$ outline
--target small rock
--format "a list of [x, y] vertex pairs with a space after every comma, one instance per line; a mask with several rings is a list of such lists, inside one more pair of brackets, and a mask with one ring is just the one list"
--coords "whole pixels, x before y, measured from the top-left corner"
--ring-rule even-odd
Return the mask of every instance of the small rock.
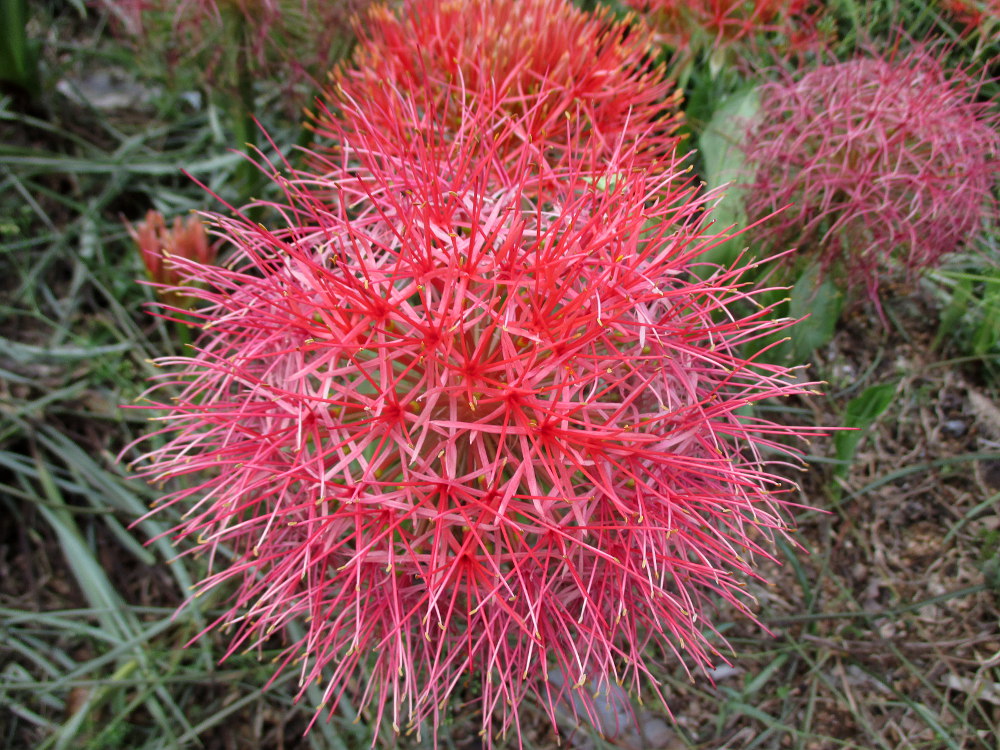
[[974, 390], [969, 390], [968, 397], [974, 415], [982, 433], [996, 439], [1000, 439], [1000, 409], [991, 400]]
[[648, 744], [648, 748], [655, 749], [667, 748], [674, 735], [665, 721], [656, 717], [645, 720], [642, 729], [644, 737]]
[[896, 635], [897, 631], [896, 625], [890, 620], [883, 620], [879, 622], [877, 620], [877, 632], [881, 638], [888, 640], [893, 638]]
[[741, 674], [742, 670], [731, 665], [724, 664], [707, 671], [707, 676], [714, 681], [720, 681]]
[[962, 437], [967, 431], [967, 426], [964, 420], [958, 419], [951, 419], [943, 423], [941, 428], [944, 433], [952, 437]]
[[868, 566], [861, 562], [857, 562], [852, 567], [851, 574], [855, 582], [860, 583], [865, 581], [868, 579], [869, 573]]
[[56, 83], [56, 91], [77, 104], [105, 111], [148, 107], [158, 91], [135, 81], [129, 74], [122, 70], [108, 68], [103, 70], [92, 71], [79, 76], [67, 76]]
[[[633, 707], [626, 691], [620, 686], [611, 684], [595, 691], [594, 685], [587, 685], [568, 691], [561, 696], [557, 710], [568, 722], [575, 716], [576, 721], [589, 724], [599, 733], [611, 740], [628, 731], [635, 724]], [[556, 688], [563, 688], [564, 678], [561, 670], [557, 668], [549, 671], [549, 682]], [[588, 712], [588, 703], [592, 708], [592, 717]]]

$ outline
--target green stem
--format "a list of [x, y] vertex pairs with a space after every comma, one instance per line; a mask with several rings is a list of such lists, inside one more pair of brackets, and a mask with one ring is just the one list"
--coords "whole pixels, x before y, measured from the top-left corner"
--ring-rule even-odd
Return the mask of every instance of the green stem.
[[190, 327], [188, 324], [177, 321], [175, 324], [176, 339], [180, 347], [182, 355], [187, 355], [187, 350], [190, 348], [192, 339]]
[[[236, 86], [235, 96], [229, 96], [228, 107], [236, 142], [240, 148], [252, 152], [257, 144], [257, 127], [254, 119], [255, 103], [251, 60], [246, 46], [247, 22], [245, 17], [236, 7], [232, 7], [226, 20], [227, 42], [236, 52], [234, 67], [228, 80], [235, 80]], [[240, 193], [241, 203], [252, 197], [260, 184], [261, 174], [250, 161], [242, 160], [236, 168], [236, 178]]]
[[[253, 83], [246, 52], [242, 45], [237, 59], [238, 71], [238, 88], [237, 109], [233, 120], [238, 142], [250, 152], [257, 146], [257, 129], [254, 119], [254, 104]], [[244, 161], [239, 165], [237, 174], [246, 198], [252, 197], [261, 174], [250, 161]], [[241, 21], [241, 26], [245, 25], [245, 21]]]
[[28, 97], [29, 101], [34, 102], [39, 94], [38, 59], [37, 48], [29, 40], [27, 34], [28, 13], [26, 0], [0, 0], [0, 58], [0, 82], [16, 87], [20, 93]]

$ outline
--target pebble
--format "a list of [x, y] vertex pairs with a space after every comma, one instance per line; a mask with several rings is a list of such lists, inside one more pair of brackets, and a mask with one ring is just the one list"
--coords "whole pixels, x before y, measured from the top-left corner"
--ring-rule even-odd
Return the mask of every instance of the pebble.
[[673, 738], [673, 733], [670, 729], [665, 721], [659, 718], [654, 717], [646, 720], [643, 724], [642, 729], [644, 737], [648, 744], [648, 748], [667, 748], [669, 743]]
[[948, 435], [954, 437], [961, 437], [967, 432], [967, 426], [964, 420], [958, 419], [952, 419], [942, 423], [942, 431]]

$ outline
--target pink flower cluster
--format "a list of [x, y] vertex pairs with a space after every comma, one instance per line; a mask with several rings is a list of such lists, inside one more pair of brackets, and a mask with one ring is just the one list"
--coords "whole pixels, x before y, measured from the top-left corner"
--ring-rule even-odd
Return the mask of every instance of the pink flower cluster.
[[[559, 706], [595, 716], [594, 699], [614, 683], [658, 692], [649, 664], [653, 646], [694, 670], [723, 659], [724, 641], [706, 617], [722, 602], [752, 616], [746, 584], [772, 537], [790, 531], [777, 466], [792, 450], [781, 442], [809, 431], [769, 422], [751, 409], [764, 400], [805, 392], [788, 369], [740, 357], [740, 347], [783, 328], [733, 270], [718, 269], [705, 280], [693, 270], [701, 253], [728, 238], [710, 228], [709, 196], [700, 196], [673, 154], [672, 113], [658, 111], [650, 91], [670, 93], [660, 75], [639, 72], [648, 50], [631, 46], [623, 27], [552, 0], [453, 3], [419, 0], [396, 17], [377, 10], [368, 22], [386, 31], [362, 39], [359, 58], [372, 66], [339, 75], [317, 120], [318, 145], [304, 170], [262, 164], [285, 198], [265, 206], [273, 219], [266, 225], [240, 217], [214, 219], [234, 255], [225, 268], [185, 263], [200, 280], [202, 334], [191, 356], [162, 359], [160, 441], [141, 460], [144, 477], [174, 486], [157, 507], [183, 513], [174, 536], [210, 565], [199, 593], [223, 585], [236, 591], [215, 627], [233, 628], [229, 653], [273, 647], [292, 620], [306, 623], [305, 637], [282, 645], [277, 669], [299, 671], [301, 690], [318, 683], [331, 712], [346, 692], [398, 731], [417, 731], [426, 720], [436, 733], [456, 692], [482, 700], [484, 742], [521, 730], [521, 703], [532, 696], [555, 723]], [[438, 29], [430, 42], [412, 29]]]
[[764, 225], [766, 238], [778, 249], [796, 246], [816, 252], [828, 270], [840, 271], [851, 285], [864, 285], [872, 299], [877, 300], [880, 279], [900, 270], [910, 273], [936, 264], [941, 257], [975, 241], [997, 209], [991, 192], [997, 175], [1000, 144], [996, 116], [989, 114], [988, 104], [977, 100], [978, 84], [962, 71], [946, 70], [929, 49], [921, 48], [893, 57], [866, 56], [817, 68], [798, 77], [767, 84], [762, 88], [760, 113], [746, 143], [747, 160], [757, 172], [748, 195], [750, 215], [760, 218], [788, 205], [781, 214]]

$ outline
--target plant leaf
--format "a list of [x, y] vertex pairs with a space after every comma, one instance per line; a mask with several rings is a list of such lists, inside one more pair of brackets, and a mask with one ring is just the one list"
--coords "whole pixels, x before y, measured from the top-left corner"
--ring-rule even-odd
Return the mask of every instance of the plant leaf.
[[841, 463], [834, 475], [842, 477], [846, 475], [856, 452], [857, 447], [867, 430], [888, 407], [895, 396], [896, 383], [889, 383], [872, 386], [868, 388], [848, 403], [845, 415], [844, 426], [857, 429], [838, 431], [835, 436], [834, 441], [836, 456]]
[[831, 340], [842, 308], [843, 294], [829, 279], [821, 279], [819, 264], [812, 264], [804, 272], [795, 284], [791, 292], [789, 313], [792, 318], [801, 320], [789, 330], [793, 355], [797, 362], [803, 362], [809, 359], [813, 352]]
[[[744, 167], [745, 162], [741, 146], [747, 122], [754, 116], [760, 106], [756, 88], [748, 88], [726, 97], [714, 111], [712, 117], [698, 141], [704, 167], [704, 178], [709, 189], [726, 188], [712, 210], [713, 219], [720, 228], [734, 225], [738, 227], [745, 226], [747, 218], [743, 196], [743, 189], [737, 184], [746, 177]], [[729, 265], [746, 245], [741, 235], [713, 248], [702, 257], [705, 262]]]

